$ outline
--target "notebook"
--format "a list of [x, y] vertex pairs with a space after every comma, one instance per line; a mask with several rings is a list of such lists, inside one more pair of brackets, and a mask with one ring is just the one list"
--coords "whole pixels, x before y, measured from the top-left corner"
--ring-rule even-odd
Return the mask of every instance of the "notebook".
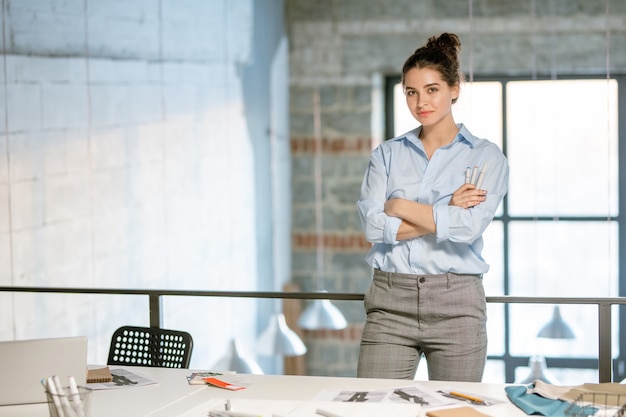
[[445, 409], [428, 411], [425, 416], [432, 417], [489, 417], [489, 415], [482, 413], [475, 409], [471, 407], [467, 406], [459, 407]]
[[0, 381], [0, 405], [38, 403], [47, 402], [44, 388], [41, 383], [42, 379], [55, 375], [59, 376], [63, 385], [68, 385], [68, 376], [74, 376], [78, 385], [84, 385], [86, 381], [87, 357], [87, 338], [83, 336], [75, 337], [22, 340], [0, 342]]

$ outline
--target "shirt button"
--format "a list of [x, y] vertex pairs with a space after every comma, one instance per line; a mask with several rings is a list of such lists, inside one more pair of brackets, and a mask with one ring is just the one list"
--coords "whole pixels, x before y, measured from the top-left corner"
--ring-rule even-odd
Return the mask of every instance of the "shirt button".
[[426, 277], [420, 277], [419, 281], [420, 283], [424, 283], [426, 281], [425, 278]]

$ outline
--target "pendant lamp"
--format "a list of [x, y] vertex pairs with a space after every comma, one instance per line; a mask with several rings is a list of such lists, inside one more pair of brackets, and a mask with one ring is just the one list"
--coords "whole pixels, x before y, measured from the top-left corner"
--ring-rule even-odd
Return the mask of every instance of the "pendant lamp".
[[277, 355], [288, 356], [297, 356], [304, 355], [308, 350], [298, 335], [288, 327], [284, 314], [280, 313], [276, 313], [271, 316], [268, 326], [259, 337], [257, 340], [257, 352], [262, 355], [269, 356]]
[[229, 351], [226, 357], [219, 361], [214, 367], [214, 369], [221, 370], [234, 371], [238, 373], [249, 374], [264, 374], [263, 370], [257, 362], [251, 357], [245, 354], [238, 339], [232, 338], [230, 344]]
[[[569, 325], [563, 319], [561, 315], [559, 306], [557, 304], [554, 308], [552, 317], [549, 322], [544, 325], [537, 334], [537, 338], [550, 339], [555, 341], [562, 340], [575, 339], [575, 334]], [[558, 379], [551, 374], [547, 366], [545, 356], [536, 354], [530, 357], [528, 366], [530, 369], [529, 375], [524, 379], [517, 383], [526, 384], [530, 383], [535, 380], [539, 380], [554, 385], [559, 385]]]
[[347, 327], [347, 322], [340, 310], [336, 307], [327, 299], [319, 299], [313, 301], [303, 312], [298, 320], [298, 324], [300, 328], [308, 330], [328, 329], [333, 330], [343, 329]]
[[575, 334], [571, 328], [563, 319], [561, 315], [559, 305], [555, 306], [553, 311], [553, 315], [550, 321], [542, 327], [537, 336], [541, 338], [558, 339], [575, 339]]

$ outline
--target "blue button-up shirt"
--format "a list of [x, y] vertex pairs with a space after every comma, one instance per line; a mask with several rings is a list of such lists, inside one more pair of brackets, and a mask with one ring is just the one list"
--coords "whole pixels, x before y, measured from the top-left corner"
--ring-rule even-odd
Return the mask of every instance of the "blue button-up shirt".
[[[459, 132], [450, 144], [437, 149], [429, 160], [419, 136], [421, 127], [401, 136], [384, 142], [373, 151], [361, 186], [361, 196], [357, 204], [366, 238], [373, 246], [367, 256], [367, 261], [372, 267], [388, 272], [419, 274], [437, 274], [449, 272], [464, 274], [478, 274], [488, 272], [489, 266], [481, 256], [483, 245], [482, 234], [490, 223], [507, 191], [509, 170], [507, 160], [499, 147], [490, 141], [473, 136], [463, 124], [458, 124]], [[432, 206], [437, 233], [401, 241], [396, 239], [402, 219], [384, 214], [384, 202], [393, 198], [403, 198]], [[452, 195], [465, 181], [466, 168], [481, 167], [486, 163], [486, 173], [480, 188], [487, 191], [487, 200], [474, 207], [467, 209], [449, 205]]]

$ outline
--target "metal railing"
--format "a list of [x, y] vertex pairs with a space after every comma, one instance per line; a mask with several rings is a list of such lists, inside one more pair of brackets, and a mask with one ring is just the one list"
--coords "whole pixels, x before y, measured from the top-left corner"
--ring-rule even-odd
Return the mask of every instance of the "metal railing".
[[[320, 299], [350, 301], [356, 301], [363, 300], [365, 294], [357, 293], [299, 292], [287, 292], [277, 291], [273, 292], [257, 291], [220, 291], [149, 289], [90, 288], [60, 287], [34, 287], [0, 286], [0, 292], [39, 293], [105, 294], [112, 295], [145, 295], [149, 297], [149, 309], [150, 327], [162, 327], [162, 298], [168, 296], [212, 297], [233, 298], [295, 299], [311, 300]], [[597, 305], [598, 311], [598, 360], [599, 382], [612, 382], [611, 307], [615, 305], [626, 305], [626, 297], [588, 298], [546, 297], [487, 296], [487, 302], [499, 304], [560, 304]]]

